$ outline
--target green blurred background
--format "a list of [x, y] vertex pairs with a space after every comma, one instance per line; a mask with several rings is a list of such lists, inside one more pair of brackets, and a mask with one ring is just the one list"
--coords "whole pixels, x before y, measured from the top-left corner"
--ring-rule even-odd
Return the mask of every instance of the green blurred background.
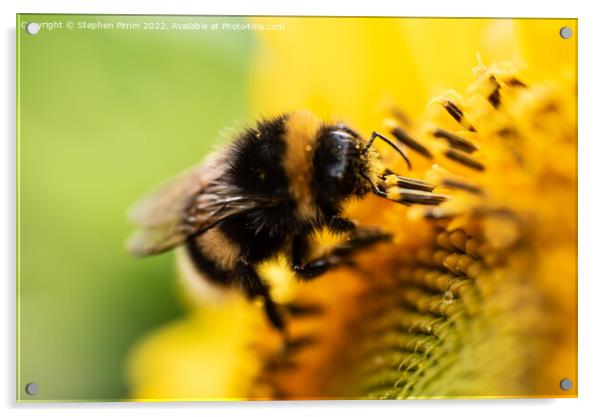
[[[252, 31], [100, 30], [41, 30], [37, 35], [26, 34], [21, 22], [62, 22], [65, 28], [68, 21], [144, 23], [149, 21], [174, 22], [243, 22], [242, 18], [112, 16], [24, 15], [18, 16], [18, 176], [19, 182], [18, 389], [19, 400], [116, 400], [127, 396], [123, 369], [129, 349], [146, 332], [182, 313], [174, 285], [172, 253], [142, 260], [129, 257], [122, 244], [132, 229], [126, 218], [126, 209], [154, 186], [197, 162], [219, 139], [219, 130], [248, 118], [248, 66], [255, 44]], [[39, 393], [33, 398], [23, 391], [28, 382], [38, 383]]]

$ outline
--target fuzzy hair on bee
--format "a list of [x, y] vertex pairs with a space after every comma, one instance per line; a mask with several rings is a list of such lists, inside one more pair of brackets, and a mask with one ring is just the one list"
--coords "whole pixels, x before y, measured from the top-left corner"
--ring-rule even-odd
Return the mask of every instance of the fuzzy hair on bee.
[[[304, 280], [312, 279], [339, 265], [344, 264], [353, 253], [390, 237], [387, 233], [378, 230], [363, 228], [342, 216], [344, 205], [349, 199], [360, 198], [369, 193], [403, 204], [438, 205], [446, 196], [431, 193], [433, 188], [424, 182], [399, 176], [383, 166], [380, 156], [372, 146], [375, 140], [383, 140], [410, 163], [402, 149], [389, 139], [375, 132], [367, 141], [346, 125], [325, 123], [310, 112], [298, 111], [259, 121], [233, 137], [230, 143], [206, 158], [201, 164], [156, 190], [132, 208], [130, 218], [138, 228], [127, 243], [128, 250], [137, 257], [161, 253], [182, 246], [189, 260], [200, 276], [215, 285], [240, 288], [250, 298], [262, 298], [267, 317], [274, 327], [283, 331], [285, 324], [281, 311], [272, 298], [269, 286], [256, 272], [256, 265], [278, 253], [285, 253], [297, 278]], [[316, 259], [309, 259], [313, 232], [323, 228], [349, 235], [344, 243]]]

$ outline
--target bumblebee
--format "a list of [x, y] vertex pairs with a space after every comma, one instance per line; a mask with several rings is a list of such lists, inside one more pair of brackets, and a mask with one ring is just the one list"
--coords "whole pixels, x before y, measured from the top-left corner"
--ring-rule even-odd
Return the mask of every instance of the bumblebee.
[[[250, 299], [261, 297], [269, 321], [279, 330], [285, 329], [282, 314], [271, 296], [269, 286], [256, 272], [256, 265], [278, 253], [286, 253], [296, 275], [300, 280], [310, 280], [343, 263], [356, 251], [387, 239], [389, 235], [378, 230], [363, 228], [342, 216], [343, 207], [350, 199], [362, 197], [369, 193], [404, 204], [437, 205], [446, 197], [432, 193], [433, 187], [421, 181], [399, 176], [384, 167], [379, 155], [372, 146], [375, 140], [383, 140], [411, 164], [403, 150], [387, 138], [375, 132], [368, 141], [344, 124], [326, 124], [310, 112], [299, 111], [260, 121], [235, 136], [230, 144], [208, 157], [199, 165], [146, 197], [131, 210], [131, 219], [139, 227], [127, 243], [130, 252], [137, 256], [154, 255], [183, 245], [190, 261], [199, 274], [214, 284], [239, 287]], [[349, 235], [344, 243], [316, 259], [309, 259], [313, 232], [324, 228]]]

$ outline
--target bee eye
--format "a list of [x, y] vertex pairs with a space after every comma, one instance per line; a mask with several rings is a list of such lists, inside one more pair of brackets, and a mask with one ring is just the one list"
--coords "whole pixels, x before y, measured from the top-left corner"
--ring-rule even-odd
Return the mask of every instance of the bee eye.
[[327, 171], [330, 177], [335, 179], [342, 180], [345, 176], [346, 171], [349, 165], [350, 150], [353, 148], [353, 138], [345, 132], [334, 131], [329, 134], [328, 140], [330, 143], [330, 152], [331, 154], [327, 161]]
[[341, 158], [341, 159], [335, 161], [328, 166], [328, 172], [329, 176], [335, 179], [340, 180], [344, 178], [347, 162], [345, 158]]
[[323, 130], [317, 140], [317, 145], [314, 158], [315, 181], [322, 194], [330, 200], [335, 201], [355, 193], [358, 188], [359, 166], [361, 159], [360, 154], [362, 147], [358, 146], [359, 136], [348, 129], [340, 126], [334, 126]]

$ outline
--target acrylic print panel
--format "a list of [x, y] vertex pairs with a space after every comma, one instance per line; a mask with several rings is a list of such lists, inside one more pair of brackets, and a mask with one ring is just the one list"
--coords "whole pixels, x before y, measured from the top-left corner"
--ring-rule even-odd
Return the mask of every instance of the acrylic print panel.
[[18, 15], [18, 400], [23, 401], [119, 401], [573, 397], [577, 395], [576, 340], [577, 190], [576, 19], [474, 19], [38, 15]]

